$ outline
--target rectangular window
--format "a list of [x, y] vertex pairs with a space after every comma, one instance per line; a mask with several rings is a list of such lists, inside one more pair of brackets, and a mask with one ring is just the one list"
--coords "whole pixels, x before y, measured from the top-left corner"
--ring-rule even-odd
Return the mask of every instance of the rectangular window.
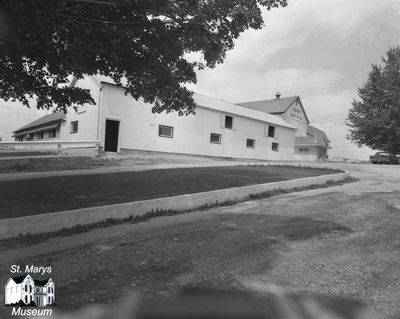
[[249, 148], [255, 148], [255, 140], [253, 139], [247, 139], [246, 143], [246, 147]]
[[74, 121], [70, 123], [70, 132], [71, 134], [79, 132], [78, 131], [78, 121]]
[[38, 133], [38, 139], [43, 139], [44, 135], [44, 133], [45, 132], [41, 131], [39, 132]]
[[211, 133], [210, 136], [210, 143], [219, 144], [221, 144], [222, 137], [221, 134]]
[[275, 127], [273, 126], [268, 126], [268, 137], [275, 137]]
[[51, 138], [55, 138], [56, 136], [56, 129], [52, 129], [48, 131], [48, 137]]
[[164, 137], [173, 138], [173, 127], [161, 125], [159, 125], [159, 135], [160, 137]]
[[225, 116], [225, 128], [232, 129], [233, 127], [233, 117], [229, 116]]
[[23, 141], [23, 135], [19, 136], [17, 138], [18, 141]]
[[278, 152], [279, 150], [279, 143], [272, 143], [272, 151], [274, 151]]

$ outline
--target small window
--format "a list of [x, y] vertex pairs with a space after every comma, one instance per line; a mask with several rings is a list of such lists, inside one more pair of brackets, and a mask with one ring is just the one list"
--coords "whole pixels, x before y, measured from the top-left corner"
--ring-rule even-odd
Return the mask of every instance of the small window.
[[55, 138], [56, 136], [56, 129], [50, 129], [48, 132], [48, 137], [51, 138]]
[[45, 132], [41, 131], [39, 132], [38, 133], [38, 139], [43, 139], [44, 135], [44, 133]]
[[173, 138], [173, 127], [161, 125], [159, 125], [159, 135], [160, 137], [164, 137]]
[[247, 139], [246, 143], [246, 147], [249, 148], [255, 148], [255, 140], [253, 139]]
[[70, 123], [70, 132], [71, 134], [79, 132], [78, 131], [78, 121], [74, 121]]
[[268, 126], [268, 137], [275, 137], [275, 127], [273, 126]]
[[211, 133], [210, 136], [210, 143], [219, 144], [221, 144], [222, 137], [221, 134]]
[[225, 116], [225, 128], [232, 129], [233, 127], [233, 117], [229, 116]]
[[278, 152], [279, 150], [279, 143], [272, 143], [272, 151], [274, 151]]
[[17, 137], [17, 141], [23, 141], [23, 135], [21, 135]]

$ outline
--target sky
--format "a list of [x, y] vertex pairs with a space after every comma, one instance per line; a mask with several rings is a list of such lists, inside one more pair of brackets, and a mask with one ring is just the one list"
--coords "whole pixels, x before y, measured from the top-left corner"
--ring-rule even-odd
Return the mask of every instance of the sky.
[[296, 95], [300, 97], [311, 123], [327, 133], [333, 149], [329, 151], [330, 156], [335, 156], [366, 160], [374, 151], [364, 147], [360, 148], [346, 139], [347, 131], [345, 121], [353, 99], [357, 98], [357, 88], [365, 82], [371, 69], [371, 64], [380, 64], [389, 46], [400, 44], [400, 0], [288, 0], [288, 7], [275, 9], [264, 13], [265, 27], [261, 30], [244, 32], [233, 50], [228, 53], [225, 62], [214, 69], [198, 72], [198, 82], [193, 88], [199, 93], [224, 99], [231, 102], [253, 101], [273, 98], [278, 90], [284, 97]]
[[[284, 97], [296, 95], [300, 97], [311, 123], [326, 132], [332, 143], [329, 155], [364, 160], [375, 151], [364, 147], [360, 148], [346, 139], [347, 131], [345, 120], [352, 101], [357, 97], [357, 87], [361, 86], [366, 80], [372, 64], [379, 64], [389, 46], [400, 44], [400, 0], [289, 0], [287, 7], [264, 12], [265, 27], [260, 30], [251, 30], [244, 32], [236, 42], [235, 48], [228, 53], [224, 62], [215, 68], [199, 71], [197, 84], [190, 86], [195, 92], [233, 102], [242, 102], [274, 98], [278, 90]], [[27, 108], [17, 103], [0, 101], [0, 136], [4, 140], [11, 140], [11, 132], [45, 114], [45, 112]]]

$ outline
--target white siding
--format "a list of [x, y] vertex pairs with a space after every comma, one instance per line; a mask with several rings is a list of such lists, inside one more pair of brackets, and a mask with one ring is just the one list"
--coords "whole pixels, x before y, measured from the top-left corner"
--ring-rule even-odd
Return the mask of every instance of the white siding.
[[[319, 158], [318, 157], [319, 148], [315, 146], [303, 146], [299, 147], [296, 147], [295, 154], [295, 160], [310, 161], [315, 161]], [[309, 150], [307, 151], [303, 151], [301, 152], [300, 153], [299, 148], [303, 148], [302, 149], [306, 148]]]
[[301, 106], [300, 103], [299, 104], [297, 100], [293, 104], [283, 115], [283, 119], [290, 124], [298, 129], [297, 133], [296, 131], [296, 136], [307, 136], [307, 121], [306, 116], [303, 111]]
[[[170, 113], [152, 114], [150, 105], [145, 103], [141, 100], [136, 101], [130, 96], [124, 94], [124, 89], [109, 85], [104, 85], [101, 95], [101, 126], [100, 131], [101, 143], [104, 147], [105, 127], [106, 119], [120, 120], [119, 139], [119, 149], [128, 149], [180, 153], [215, 156], [245, 158], [280, 160], [284, 159], [291, 160], [294, 156], [294, 130], [290, 128], [271, 124], [276, 127], [276, 138], [265, 137], [265, 122], [252, 119], [230, 113], [225, 113], [200, 106], [196, 107], [196, 115], [183, 116], [179, 117], [176, 113]], [[165, 125], [174, 127], [173, 138], [158, 137], [158, 125]], [[221, 126], [221, 117], [226, 114], [233, 117], [233, 129], [226, 129]], [[210, 143], [210, 133], [222, 134], [222, 140], [221, 144]], [[246, 148], [246, 138], [255, 139], [255, 148]], [[279, 152], [272, 151], [272, 142], [279, 143]]]
[[[89, 89], [92, 97], [95, 101], [96, 105], [85, 105], [79, 108], [77, 113], [73, 108], [68, 109], [68, 113], [66, 114], [65, 121], [61, 123], [60, 134], [60, 140], [68, 141], [75, 140], [97, 140], [98, 107], [99, 103], [100, 87], [95, 81], [90, 78], [87, 78], [77, 81], [76, 86], [86, 89]], [[70, 133], [71, 122], [78, 121], [78, 133]]]

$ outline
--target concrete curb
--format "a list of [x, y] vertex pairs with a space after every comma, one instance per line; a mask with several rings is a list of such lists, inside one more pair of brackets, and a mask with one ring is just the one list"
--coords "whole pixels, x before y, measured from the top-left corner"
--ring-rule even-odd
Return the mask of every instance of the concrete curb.
[[78, 225], [90, 224], [103, 221], [109, 218], [120, 219], [126, 218], [132, 215], [134, 217], [143, 215], [152, 210], [160, 209], [169, 210], [189, 210], [198, 208], [204, 205], [211, 205], [217, 202], [221, 203], [227, 201], [238, 201], [248, 199], [250, 194], [262, 193], [276, 189], [289, 189], [299, 187], [305, 187], [318, 184], [324, 184], [328, 181], [338, 182], [349, 176], [348, 172], [334, 174], [261, 184], [216, 190], [212, 191], [146, 200], [117, 204], [64, 211], [16, 218], [4, 219], [0, 220], [0, 239], [10, 238], [27, 233], [36, 234], [60, 230], [63, 228], [69, 228]]

